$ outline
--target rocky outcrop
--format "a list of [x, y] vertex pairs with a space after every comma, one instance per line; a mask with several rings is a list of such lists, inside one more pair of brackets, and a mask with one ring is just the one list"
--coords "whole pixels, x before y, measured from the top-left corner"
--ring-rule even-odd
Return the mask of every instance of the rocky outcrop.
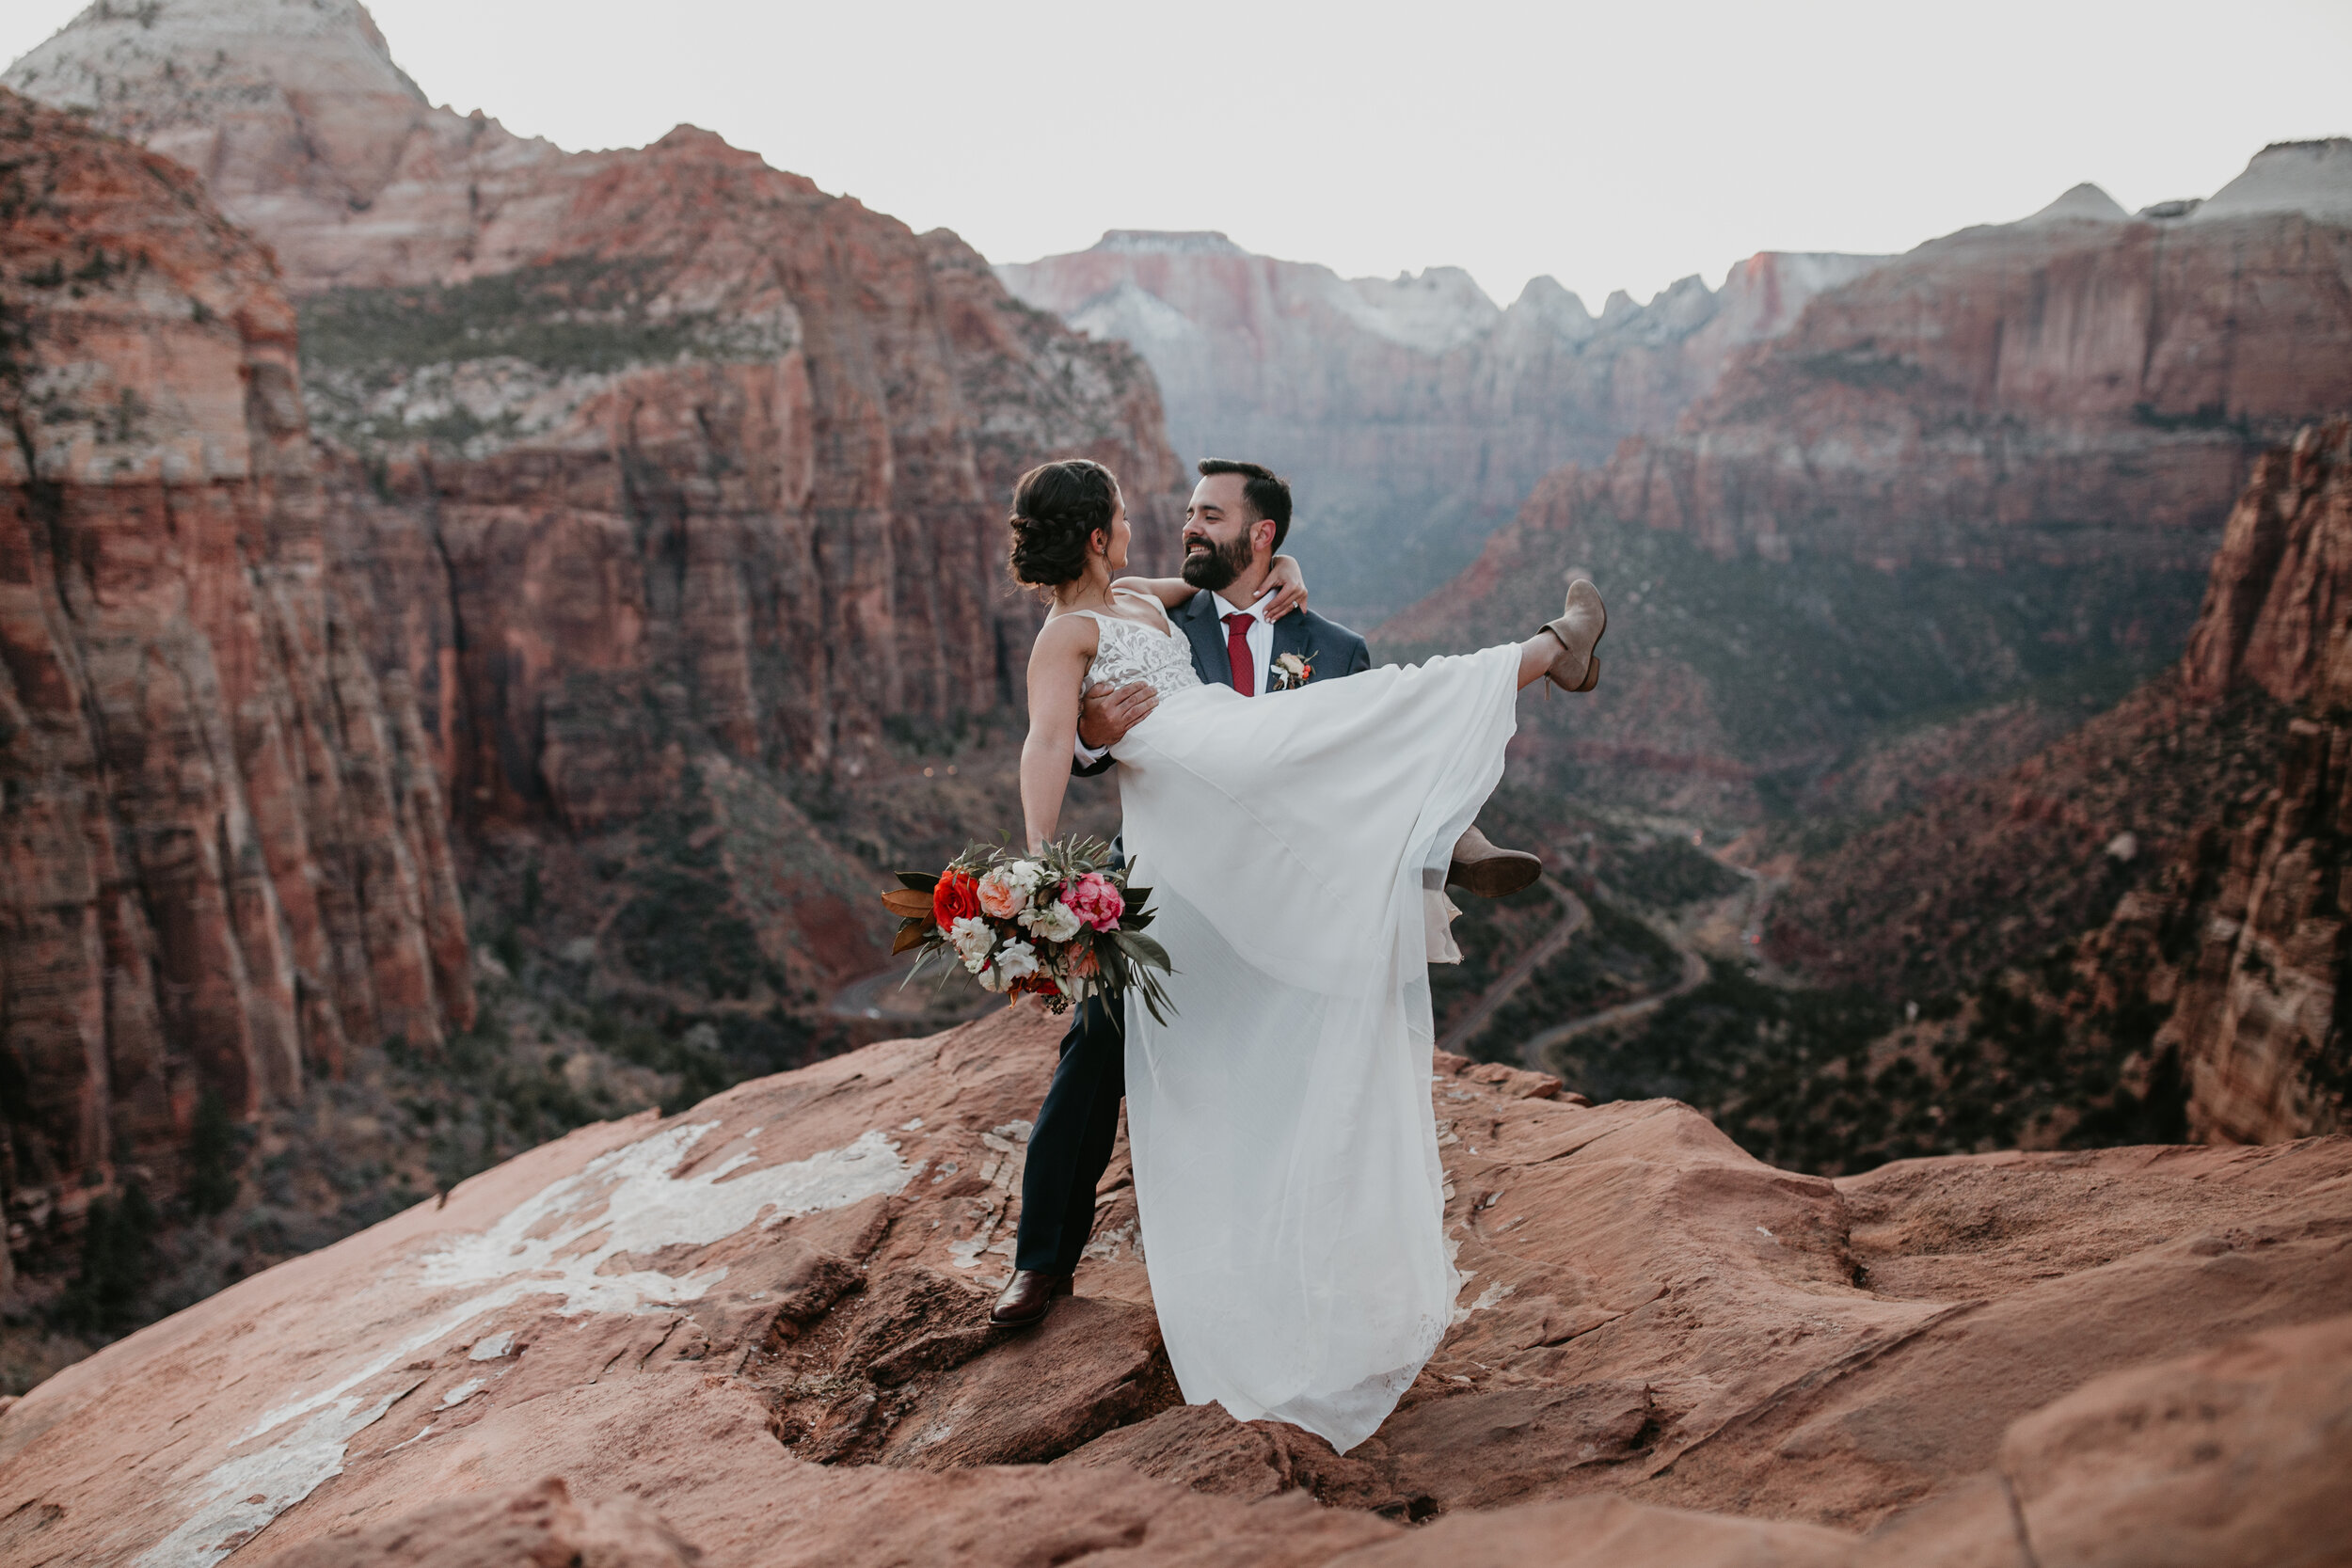
[[2342, 1128], [2352, 1085], [2352, 1037], [2344, 1004], [2352, 935], [2344, 880], [2345, 846], [2352, 841], [2352, 729], [2343, 722], [2352, 633], [2352, 422], [2307, 429], [2288, 450], [2265, 456], [2232, 516], [2206, 607], [2180, 671], [2187, 696], [2217, 705], [2251, 689], [2269, 698], [2275, 771], [2228, 813], [2213, 812], [2153, 884], [2123, 898], [2090, 957], [2106, 993], [2143, 995], [2171, 1008], [2153, 1048], [2177, 1052], [2189, 1079], [2191, 1130], [2207, 1140], [2265, 1143]]
[[2324, 1505], [2352, 1431], [2342, 1197], [2352, 1145], [2326, 1138], [2259, 1150], [2154, 1148], [1904, 1162], [1837, 1182], [1771, 1170], [1673, 1101], [1581, 1106], [1536, 1075], [1438, 1056], [1433, 1084], [1464, 1289], [1450, 1338], [1381, 1433], [1343, 1457], [1295, 1429], [1179, 1404], [1158, 1340], [1125, 1157], [1115, 1156], [1075, 1297], [1025, 1337], [980, 1326], [1011, 1245], [1029, 1113], [1049, 1071], [1058, 1027], [1024, 1006], [930, 1039], [892, 1042], [735, 1089], [678, 1117], [602, 1124], [531, 1152], [365, 1233], [249, 1279], [66, 1370], [0, 1415], [0, 1540], [28, 1560], [474, 1561], [495, 1541], [516, 1558], [713, 1565], [912, 1561], [1631, 1562], [2130, 1562], [2146, 1540], [2189, 1530], [2214, 1563], [2266, 1561], [2287, 1542], [2320, 1557], [2345, 1549], [2341, 1512]]
[[2106, 1038], [2127, 1078], [2141, 1080], [2161, 1061], [2185, 1081], [2189, 1132], [2207, 1141], [2274, 1142], [2340, 1128], [2352, 1072], [2338, 1001], [2346, 972], [2341, 866], [2352, 740], [2340, 721], [2352, 626], [2352, 424], [2307, 427], [2290, 446], [2263, 456], [2233, 512], [2188, 650], [2172, 669], [2108, 713], [2013, 768], [1936, 798], [1804, 866], [1774, 911], [1772, 951], [1818, 977], [1915, 997], [1970, 988], [2005, 966], [2072, 952], [2072, 991], [2049, 999], [2077, 1034]]
[[427, 1049], [473, 1019], [466, 929], [445, 829], [446, 806], [408, 674], [371, 664], [369, 607], [342, 593], [331, 564], [326, 498], [304, 424], [294, 320], [264, 248], [215, 214], [184, 169], [1, 91], [0, 406], [10, 437], [0, 450], [0, 1063], [6, 1141], [0, 1158], [14, 1245], [56, 1215], [70, 1219], [122, 1179], [177, 1179], [180, 1149], [207, 1095], [241, 1117], [344, 1067], [349, 1052], [397, 1037]]
[[1343, 279], [1327, 267], [1250, 254], [1220, 234], [1114, 231], [1090, 250], [996, 268], [1017, 295], [1100, 339], [1129, 342], [1149, 361], [1165, 393], [1171, 442], [1187, 456], [1242, 455], [1271, 464], [1299, 485], [1299, 536], [1328, 602], [1377, 615], [1407, 603], [1459, 565], [1548, 471], [1567, 461], [1602, 459], [1626, 435], [1666, 432], [1686, 403], [1711, 387], [1737, 348], [1788, 331], [1812, 295], [1867, 272], [1880, 257], [1763, 253], [1732, 268], [1720, 291], [1690, 277], [1642, 307], [1617, 293], [1597, 317], [1549, 277], [1534, 278], [1508, 309], [1498, 308], [1465, 272], [1445, 266], [1391, 279]]

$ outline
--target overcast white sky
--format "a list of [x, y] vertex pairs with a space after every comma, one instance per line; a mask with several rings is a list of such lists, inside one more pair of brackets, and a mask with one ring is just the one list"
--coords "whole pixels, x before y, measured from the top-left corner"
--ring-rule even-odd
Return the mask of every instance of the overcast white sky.
[[[1083, 3], [813, 5], [742, 0], [373, 0], [395, 56], [432, 97], [573, 149], [640, 144], [689, 120], [921, 229], [948, 226], [996, 261], [1087, 247], [1107, 228], [1221, 229], [1248, 248], [1365, 275], [1459, 264], [1505, 303], [1532, 275], [1549, 272], [1596, 308], [1616, 287], [1642, 298], [1692, 271], [1717, 284], [1728, 264], [1759, 249], [1890, 251], [1967, 224], [2021, 217], [2079, 180], [2096, 181], [2127, 208], [2215, 190], [2267, 141], [2352, 134], [2352, 0], [2021, 0], [1533, 5], [1484, 0], [1343, 6], [1250, 0], [1154, 6]], [[0, 59], [24, 54], [82, 8], [81, 0], [8, 0], [0, 8]]]

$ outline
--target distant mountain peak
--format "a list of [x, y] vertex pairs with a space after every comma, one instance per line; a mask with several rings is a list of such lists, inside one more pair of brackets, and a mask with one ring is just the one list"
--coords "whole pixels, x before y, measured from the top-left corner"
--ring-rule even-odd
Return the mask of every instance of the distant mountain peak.
[[2319, 221], [2352, 225], [2352, 136], [2275, 143], [2254, 155], [2244, 171], [2189, 214], [2193, 221], [2208, 221], [2276, 212], [2297, 212]]
[[[0, 83], [52, 103], [87, 107], [114, 106], [128, 95], [140, 97], [151, 117], [172, 105], [200, 113], [200, 103], [253, 92], [257, 74], [279, 87], [391, 94], [429, 107], [425, 93], [393, 60], [388, 42], [364, 4], [353, 0], [100, 0], [10, 66]], [[187, 61], [211, 60], [223, 65], [238, 61], [230, 70], [186, 71]]]
[[1142, 230], [1111, 230], [1091, 248], [1098, 252], [1140, 254], [1229, 255], [1239, 256], [1249, 254], [1221, 231], [1210, 230], [1171, 231]]
[[2130, 214], [2099, 185], [2085, 181], [2070, 188], [2050, 203], [2023, 220], [2023, 224], [2036, 226], [2067, 221], [2127, 222]]

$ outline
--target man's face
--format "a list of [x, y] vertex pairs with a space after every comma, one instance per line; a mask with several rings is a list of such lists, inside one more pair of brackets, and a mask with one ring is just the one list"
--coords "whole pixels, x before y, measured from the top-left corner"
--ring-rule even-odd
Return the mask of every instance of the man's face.
[[1270, 547], [1273, 524], [1256, 517], [1246, 499], [1244, 476], [1234, 473], [1220, 473], [1201, 477], [1188, 505], [1183, 537], [1184, 552], [1181, 574], [1185, 583], [1210, 593], [1223, 590], [1252, 566], [1261, 546]]

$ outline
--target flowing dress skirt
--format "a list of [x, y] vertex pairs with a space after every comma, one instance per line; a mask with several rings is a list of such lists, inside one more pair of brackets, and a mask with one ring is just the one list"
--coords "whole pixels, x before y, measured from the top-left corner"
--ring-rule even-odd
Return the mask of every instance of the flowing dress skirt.
[[1125, 846], [1135, 884], [1153, 889], [1154, 926], [1177, 971], [1166, 986], [1176, 1008], [1163, 1026], [1131, 995], [1127, 1019], [1126, 1099], [1145, 1258], [1166, 1344], [1187, 1402], [1220, 1402], [1235, 1418], [1290, 1420], [1347, 1450], [1376, 1430], [1447, 1332], [1459, 1285], [1443, 1231], [1442, 1181], [1430, 1099], [1432, 1034], [1423, 888], [1442, 880], [1452, 847], [1500, 779], [1514, 724], [1518, 649], [1503, 646], [1411, 667], [1387, 667], [1248, 700], [1218, 685], [1173, 691], [1118, 745]]

